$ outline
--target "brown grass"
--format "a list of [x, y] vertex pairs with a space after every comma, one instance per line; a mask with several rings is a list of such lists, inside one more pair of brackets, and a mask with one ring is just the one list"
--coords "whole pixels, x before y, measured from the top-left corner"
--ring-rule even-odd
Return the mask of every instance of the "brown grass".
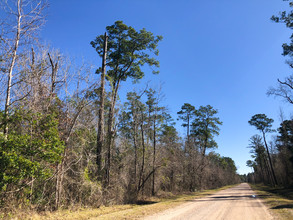
[[293, 189], [291, 188], [275, 188], [267, 186], [261, 185], [251, 185], [252, 189], [256, 191], [259, 197], [262, 198], [266, 206], [270, 208], [271, 211], [281, 219], [292, 220], [293, 218]]
[[[183, 195], [164, 194], [157, 197], [150, 198], [144, 201], [141, 201], [136, 204], [116, 205], [108, 207], [102, 207], [94, 209], [88, 208], [83, 208], [76, 210], [61, 210], [54, 212], [46, 212], [40, 213], [25, 211], [23, 210], [6, 216], [7, 219], [13, 219], [17, 220], [20, 219], [43, 220], [64, 220], [79, 219], [79, 220], [92, 219], [140, 219], [143, 217], [157, 213], [167, 209], [172, 208], [181, 204], [189, 200], [202, 197], [213, 194], [218, 191], [232, 187], [233, 186], [228, 186], [217, 189], [209, 190], [192, 193], [183, 194]], [[1, 212], [0, 217], [1, 219]]]

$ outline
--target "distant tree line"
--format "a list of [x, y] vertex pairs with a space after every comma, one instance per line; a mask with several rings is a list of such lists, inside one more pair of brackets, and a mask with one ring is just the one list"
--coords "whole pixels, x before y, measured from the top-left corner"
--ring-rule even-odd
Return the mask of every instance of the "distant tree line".
[[228, 157], [223, 157], [213, 151], [218, 146], [213, 137], [219, 134], [219, 127], [222, 123], [217, 116], [218, 111], [209, 105], [196, 108], [186, 102], [178, 113], [178, 118], [187, 130], [186, 137], [180, 137], [176, 129], [174, 120], [168, 112], [166, 107], [162, 106], [162, 95], [159, 89], [146, 87], [140, 91], [129, 91], [125, 103], [119, 101], [119, 86], [125, 81], [130, 79], [137, 81], [145, 76], [141, 66], [148, 65], [157, 71], [159, 63], [156, 57], [158, 53], [157, 47], [162, 38], [143, 29], [138, 31], [120, 21], [106, 27], [106, 33], [93, 40], [91, 45], [103, 59], [102, 67], [95, 71], [102, 77], [98, 81], [90, 64], [85, 63], [78, 65], [71, 59], [63, 55], [57, 50], [42, 44], [38, 37], [39, 28], [43, 25], [47, 2], [42, 0], [10, 0], [1, 2], [1, 12], [0, 59], [0, 104], [0, 209], [5, 210], [15, 207], [33, 207], [39, 210], [54, 210], [75, 205], [96, 207], [113, 204], [130, 202], [167, 192], [177, 193], [185, 191], [193, 191], [218, 187], [239, 182], [234, 161]]

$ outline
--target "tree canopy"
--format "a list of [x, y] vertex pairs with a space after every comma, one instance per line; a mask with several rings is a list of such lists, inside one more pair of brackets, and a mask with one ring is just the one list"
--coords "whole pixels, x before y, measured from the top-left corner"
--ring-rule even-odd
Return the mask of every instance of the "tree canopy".
[[[132, 27], [125, 24], [121, 21], [117, 21], [112, 25], [106, 27], [108, 38], [108, 44], [107, 65], [108, 69], [106, 78], [111, 82], [114, 83], [118, 81], [125, 81], [129, 77], [135, 80], [143, 78], [144, 74], [141, 68], [143, 66], [146, 64], [150, 66], [159, 67], [159, 61], [152, 57], [151, 58], [151, 53], [157, 56], [159, 52], [158, 48], [158, 43], [162, 40], [162, 36], [155, 36], [150, 32], [143, 29], [137, 31]], [[98, 35], [95, 40], [91, 42], [92, 47], [94, 47], [99, 55], [102, 56], [103, 52], [104, 35]], [[97, 73], [101, 73], [101, 68], [97, 69]], [[153, 73], [158, 73], [158, 71], [153, 71]]]
[[252, 117], [248, 123], [251, 125], [256, 127], [256, 129], [264, 133], [270, 132], [274, 131], [271, 128], [274, 121], [273, 119], [269, 118], [264, 114], [257, 114], [253, 116]]
[[203, 154], [207, 148], [213, 148], [217, 147], [217, 143], [213, 140], [215, 135], [219, 135], [219, 125], [223, 125], [219, 118], [215, 115], [219, 112], [211, 106], [207, 105], [208, 106], [200, 106], [199, 109], [195, 110], [195, 118], [193, 122], [192, 123], [192, 135], [197, 137], [202, 143], [203, 141]]

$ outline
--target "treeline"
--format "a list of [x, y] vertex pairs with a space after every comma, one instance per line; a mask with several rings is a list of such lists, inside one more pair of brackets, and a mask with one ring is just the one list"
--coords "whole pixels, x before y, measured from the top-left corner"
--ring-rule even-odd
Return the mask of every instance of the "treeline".
[[268, 118], [265, 114], [258, 114], [253, 116], [249, 123], [257, 128], [261, 132], [261, 136], [257, 134], [250, 138], [250, 143], [249, 148], [251, 148], [251, 152], [253, 160], [248, 160], [246, 165], [253, 169], [253, 173], [248, 175], [248, 181], [254, 183], [263, 183], [269, 185], [275, 186], [279, 185], [286, 186], [292, 186], [293, 184], [293, 124], [293, 120], [285, 120], [281, 123], [279, 128], [277, 130], [278, 134], [273, 140], [268, 143], [266, 136], [266, 134], [270, 132], [275, 132], [270, 128], [272, 127], [273, 119]]
[[[248, 181], [255, 183], [262, 183], [274, 186], [278, 185], [288, 187], [293, 186], [293, 119], [285, 119], [283, 114], [280, 114], [281, 122], [277, 130], [272, 129], [273, 119], [269, 118], [264, 114], [255, 114], [248, 123], [254, 126], [260, 131], [261, 136], [256, 134], [250, 138], [250, 146], [253, 160], [247, 161], [247, 165], [253, 169], [253, 172], [248, 175]], [[293, 104], [293, 75], [291, 75], [282, 80], [278, 79], [278, 86], [274, 88], [270, 88], [266, 94], [283, 98], [288, 103]], [[272, 16], [271, 20], [278, 23], [284, 23], [288, 28], [293, 29], [293, 24], [292, 20], [293, 14], [293, 10], [280, 12], [280, 16]], [[285, 43], [282, 45], [283, 49], [283, 55], [289, 58], [286, 63], [293, 69], [292, 61], [293, 51], [293, 40], [291, 36], [291, 41], [289, 44]], [[266, 134], [278, 132], [275, 134], [270, 142], [267, 141]], [[293, 1], [289, 1], [289, 7], [293, 8]]]
[[90, 44], [103, 59], [102, 66], [96, 72], [102, 78], [98, 81], [90, 65], [84, 64], [77, 66], [69, 59], [56, 50], [45, 46], [38, 39], [38, 30], [44, 22], [43, 14], [47, 6], [46, 1], [18, 0], [1, 2], [1, 10], [6, 13], [1, 19], [0, 71], [1, 75], [0, 148], [0, 202], [1, 210], [27, 206], [40, 210], [54, 210], [75, 205], [96, 207], [118, 203], [133, 202], [139, 199], [165, 192], [179, 192], [213, 188], [235, 183], [239, 181], [234, 162], [231, 158], [221, 156], [211, 150], [217, 147], [214, 136], [219, 134], [219, 127], [222, 123], [217, 116], [217, 110], [210, 106], [201, 106], [197, 109], [186, 102], [177, 114], [187, 131], [185, 138], [180, 137], [175, 127], [174, 120], [162, 104], [160, 91], [148, 87], [139, 91], [131, 91], [127, 93], [127, 100], [123, 103], [117, 102], [120, 83], [130, 79], [137, 81], [145, 75], [140, 67], [147, 65], [154, 68], [159, 67], [159, 62], [155, 58], [158, 54], [157, 46], [162, 37], [156, 36], [144, 29], [139, 31], [118, 21], [106, 28], [106, 33], [97, 37]]

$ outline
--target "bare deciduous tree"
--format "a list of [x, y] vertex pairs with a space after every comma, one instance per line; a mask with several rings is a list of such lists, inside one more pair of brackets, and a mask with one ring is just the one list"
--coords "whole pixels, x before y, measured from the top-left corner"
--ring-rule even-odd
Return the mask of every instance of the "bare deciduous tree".
[[24, 49], [19, 47], [23, 46], [36, 37], [37, 30], [41, 27], [44, 22], [44, 17], [43, 12], [47, 5], [45, 0], [38, 1], [30, 0], [20, 0], [14, 1], [6, 0], [1, 2], [1, 7], [5, 14], [5, 20], [1, 21], [2, 25], [1, 35], [2, 40], [1, 44], [2, 58], [6, 62], [4, 65], [5, 67], [1, 69], [7, 77], [6, 92], [6, 96], [4, 106], [4, 127], [3, 134], [7, 137], [8, 130], [8, 126], [7, 122], [9, 115], [9, 109], [11, 104], [12, 96], [11, 92], [14, 84], [13, 81], [13, 72], [17, 63], [19, 54]]

